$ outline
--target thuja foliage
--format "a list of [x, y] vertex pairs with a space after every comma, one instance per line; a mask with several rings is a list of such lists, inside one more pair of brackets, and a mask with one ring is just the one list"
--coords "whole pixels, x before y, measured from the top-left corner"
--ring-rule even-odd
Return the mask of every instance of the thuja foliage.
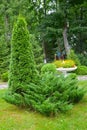
[[29, 84], [31, 82], [36, 82], [37, 80], [37, 73], [35, 65], [34, 58], [32, 50], [32, 46], [30, 42], [29, 32], [28, 32], [26, 23], [24, 18], [20, 17], [19, 17], [16, 24], [14, 25], [12, 37], [11, 44], [11, 54], [10, 67], [9, 82], [9, 86], [12, 90], [13, 91], [18, 91], [16, 90], [20, 88], [25, 84]]
[[[81, 100], [84, 94], [84, 90], [78, 87], [78, 82], [75, 74], [65, 77], [64, 75], [57, 75], [56, 71], [56, 67], [52, 64], [51, 65], [49, 64], [43, 66], [41, 75], [40, 74], [39, 78], [35, 67], [34, 58], [32, 50], [32, 47], [29, 41], [29, 33], [28, 33], [25, 20], [23, 18], [19, 18], [16, 25], [14, 26], [12, 40], [11, 46], [12, 44], [11, 55], [10, 70], [9, 83], [9, 87], [7, 92], [5, 96], [6, 101], [7, 101], [13, 104], [23, 107], [27, 107], [33, 110], [35, 110], [43, 114], [48, 116], [50, 115], [54, 115], [59, 112], [64, 112], [72, 107], [73, 104]], [[51, 71], [52, 69], [52, 73]]]

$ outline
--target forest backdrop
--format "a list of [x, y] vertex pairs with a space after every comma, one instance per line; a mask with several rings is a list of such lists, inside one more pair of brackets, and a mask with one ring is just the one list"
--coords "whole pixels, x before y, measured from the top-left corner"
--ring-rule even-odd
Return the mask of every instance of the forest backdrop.
[[87, 51], [86, 53], [87, 47], [87, 1], [85, 0], [35, 0], [0, 0], [0, 75], [8, 70], [10, 55], [10, 42], [12, 34], [12, 29], [14, 24], [17, 19], [18, 15], [20, 15], [24, 16], [27, 22], [27, 26], [30, 33], [33, 38], [33, 41], [31, 41], [33, 45], [33, 49], [35, 56], [36, 61], [38, 64], [44, 61], [41, 55], [44, 54], [44, 58], [47, 62], [52, 61], [54, 60], [54, 56], [55, 52], [59, 49], [61, 51], [65, 50], [68, 55], [70, 48], [72, 48], [75, 52], [79, 58], [81, 63], [87, 65]]

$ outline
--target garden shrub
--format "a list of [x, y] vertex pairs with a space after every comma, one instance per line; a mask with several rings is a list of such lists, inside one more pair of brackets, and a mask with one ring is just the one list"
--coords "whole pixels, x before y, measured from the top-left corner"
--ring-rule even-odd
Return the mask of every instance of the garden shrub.
[[56, 67], [57, 68], [62, 67], [63, 60], [55, 60], [53, 63]]
[[80, 61], [78, 57], [75, 53], [74, 50], [70, 50], [70, 53], [67, 58], [75, 61], [75, 63], [77, 66], [81, 65]]
[[80, 61], [81, 65], [87, 66], [87, 54], [78, 54], [78, 57]]
[[28, 84], [30, 85], [23, 86], [19, 94], [19, 90], [21, 89], [18, 90], [10, 97], [11, 94], [9, 94], [9, 98], [7, 98], [7, 100], [8, 102], [10, 98], [10, 103], [16, 104], [16, 105], [24, 107], [27, 107], [33, 110], [35, 110], [43, 114], [48, 116], [57, 114], [59, 112], [64, 112], [72, 108], [73, 104], [79, 102], [82, 98], [84, 95], [84, 91], [83, 89], [78, 87], [78, 81], [76, 75], [77, 74], [71, 74], [66, 77], [63, 76], [65, 75], [56, 76], [52, 73], [46, 72], [41, 78], [40, 82], [37, 85], [33, 83]]
[[64, 112], [69, 109], [72, 108], [72, 104], [73, 104], [81, 100], [84, 95], [84, 90], [78, 87], [78, 81], [75, 74], [68, 75], [66, 78], [64, 75], [56, 75], [56, 69], [55, 65], [51, 64], [46, 64], [46, 65], [42, 67], [42, 72], [40, 76], [38, 76], [38, 74], [36, 70], [35, 65], [32, 49], [32, 47], [29, 41], [29, 34], [27, 30], [25, 21], [23, 18], [19, 18], [16, 25], [14, 27], [12, 38], [12, 42], [10, 67], [9, 86], [8, 90], [6, 93], [5, 97], [4, 97], [6, 101], [21, 107], [26, 107], [39, 112], [43, 114], [48, 116], [52, 115], [56, 115], [59, 112]]
[[22, 87], [26, 85], [24, 84], [29, 84], [31, 82], [37, 83], [38, 77], [38, 73], [36, 69], [36, 65], [34, 61], [34, 57], [32, 49], [32, 44], [30, 42], [29, 32], [28, 32], [26, 24], [25, 19], [21, 17], [19, 17], [16, 24], [14, 25], [12, 37], [11, 44], [11, 57], [10, 61], [9, 78], [9, 92], [11, 89], [11, 93], [13, 93], [17, 92], [17, 93], [22, 91]]
[[75, 73], [79, 75], [87, 75], [87, 66], [78, 66], [77, 69], [76, 71], [75, 69]]
[[62, 67], [66, 68], [75, 67], [75, 62], [72, 60], [57, 60], [52, 63], [56, 65], [56, 68]]
[[16, 24], [15, 25], [13, 31], [11, 46], [11, 54], [10, 69], [9, 86], [10, 87], [16, 87], [18, 83], [20, 87], [20, 84], [25, 83], [25, 84], [29, 84], [29, 82], [35, 82], [37, 79], [37, 73], [36, 66], [34, 61], [34, 57], [32, 49], [32, 43], [31, 45], [29, 38], [30, 40], [28, 29], [27, 31], [27, 26], [25, 21], [24, 18], [19, 17]]
[[63, 65], [64, 69], [65, 68], [75, 67], [75, 62], [72, 60], [66, 60], [64, 64]]
[[51, 72], [55, 73], [56, 71], [56, 66], [55, 65], [51, 63], [48, 63], [44, 65], [43, 66], [41, 69], [41, 73], [50, 72], [51, 74]]
[[8, 72], [4, 72], [1, 76], [1, 80], [5, 82], [9, 81], [8, 80]]
[[[50, 108], [49, 113], [50, 115], [51, 113], [55, 114], [59, 111], [62, 111], [63, 112], [70, 109], [71, 107], [72, 109], [72, 104], [77, 102], [81, 100], [84, 94], [84, 90], [78, 87], [78, 82], [77, 78], [75, 74], [71, 74], [66, 77], [63, 76], [65, 75], [61, 75], [57, 77], [58, 76], [54, 76], [51, 72], [51, 74], [46, 74], [46, 72], [42, 78], [42, 83], [43, 81], [45, 85], [44, 88], [44, 96], [46, 96], [46, 102], [42, 102], [45, 103], [47, 103], [45, 107], [45, 105], [42, 104], [41, 106], [43, 110], [41, 111], [45, 113], [43, 114], [48, 114], [48, 112], [49, 111], [44, 110], [46, 109], [48, 110], [47, 107], [47, 104], [51, 105], [49, 106], [49, 110]], [[42, 107], [44, 106], [44, 108]], [[52, 109], [51, 107], [52, 105]], [[53, 112], [52, 110], [53, 108]]]

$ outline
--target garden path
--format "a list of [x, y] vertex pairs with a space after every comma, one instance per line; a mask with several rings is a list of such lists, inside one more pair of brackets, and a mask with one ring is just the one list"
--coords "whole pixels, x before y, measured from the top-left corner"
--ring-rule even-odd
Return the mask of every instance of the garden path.
[[7, 83], [0, 83], [0, 89], [3, 89], [8, 87]]
[[78, 80], [87, 80], [87, 75], [83, 75], [85, 76], [78, 76]]

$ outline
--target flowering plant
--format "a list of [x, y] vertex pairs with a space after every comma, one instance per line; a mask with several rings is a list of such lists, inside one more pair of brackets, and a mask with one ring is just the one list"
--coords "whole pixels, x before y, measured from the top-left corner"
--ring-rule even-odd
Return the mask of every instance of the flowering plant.
[[68, 68], [75, 67], [75, 62], [72, 60], [57, 60], [53, 62], [56, 66], [56, 68], [61, 68], [59, 67]]

